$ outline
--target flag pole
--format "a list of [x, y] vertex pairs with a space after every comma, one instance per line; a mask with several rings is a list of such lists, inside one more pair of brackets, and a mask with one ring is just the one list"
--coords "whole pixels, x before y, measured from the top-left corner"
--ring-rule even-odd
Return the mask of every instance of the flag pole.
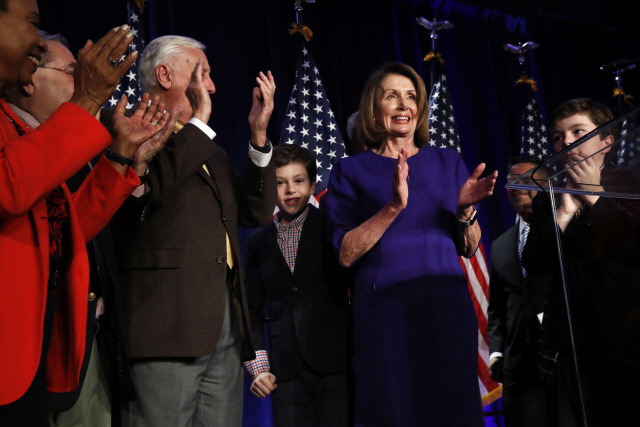
[[294, 4], [294, 8], [296, 15], [296, 24], [302, 24], [302, 14], [303, 10], [302, 3], [303, 1], [310, 4], [315, 3], [315, 0], [296, 0]]

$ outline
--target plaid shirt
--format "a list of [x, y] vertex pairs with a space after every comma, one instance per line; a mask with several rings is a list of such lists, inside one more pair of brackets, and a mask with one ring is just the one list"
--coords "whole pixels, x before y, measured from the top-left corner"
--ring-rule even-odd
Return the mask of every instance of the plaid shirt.
[[[298, 247], [303, 225], [308, 215], [309, 210], [308, 205], [305, 210], [293, 221], [287, 226], [280, 224], [280, 214], [273, 215], [273, 222], [276, 228], [278, 245], [292, 273], [294, 272], [295, 263]], [[266, 372], [270, 372], [270, 367], [267, 350], [256, 350], [256, 358], [250, 361], [244, 362], [244, 366], [247, 374], [254, 380], [260, 373]]]
[[293, 221], [287, 226], [280, 224], [280, 215], [276, 214], [273, 219], [273, 222], [277, 230], [277, 237], [278, 245], [292, 273], [294, 272], [295, 263], [298, 247], [303, 225], [308, 215], [309, 210], [308, 205], [303, 212]]

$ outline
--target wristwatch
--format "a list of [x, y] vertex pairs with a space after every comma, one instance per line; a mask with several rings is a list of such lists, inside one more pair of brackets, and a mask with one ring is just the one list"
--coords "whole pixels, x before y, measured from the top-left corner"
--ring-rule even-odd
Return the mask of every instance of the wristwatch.
[[459, 225], [466, 227], [473, 225], [475, 223], [477, 216], [477, 209], [472, 204], [472, 206], [474, 210], [470, 218], [466, 221], [462, 221], [456, 216], [457, 222], [458, 220]]
[[134, 157], [130, 159], [127, 158], [122, 156], [109, 148], [107, 148], [104, 153], [107, 158], [111, 160], [115, 161], [125, 166], [131, 166], [134, 164], [135, 158], [136, 157]]

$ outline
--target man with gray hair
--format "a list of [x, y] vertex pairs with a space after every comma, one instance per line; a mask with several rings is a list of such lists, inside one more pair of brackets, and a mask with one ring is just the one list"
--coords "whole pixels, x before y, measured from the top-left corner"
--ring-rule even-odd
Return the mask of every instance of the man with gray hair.
[[167, 108], [182, 107], [174, 135], [150, 164], [146, 181], [150, 190], [140, 201], [123, 268], [127, 295], [127, 316], [132, 375], [138, 398], [123, 410], [123, 425], [138, 427], [213, 426], [242, 426], [243, 373], [241, 361], [255, 358], [250, 331], [243, 279], [237, 225], [256, 226], [269, 222], [276, 200], [275, 168], [271, 162], [271, 144], [267, 141], [266, 130], [273, 108], [274, 80], [270, 72], [258, 75], [249, 120], [251, 135], [244, 179], [238, 175], [223, 149], [214, 142], [215, 133], [207, 124], [211, 111], [211, 95], [215, 90], [203, 44], [188, 37], [165, 36], [152, 41], [143, 52], [140, 64], [141, 82], [151, 95], [158, 95]]

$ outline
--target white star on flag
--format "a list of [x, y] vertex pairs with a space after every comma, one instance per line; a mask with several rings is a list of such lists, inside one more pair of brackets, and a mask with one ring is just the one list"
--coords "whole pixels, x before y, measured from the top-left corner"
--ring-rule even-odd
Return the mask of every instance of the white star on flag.
[[[139, 57], [133, 64], [126, 75], [121, 78], [112, 97], [105, 106], [113, 107], [119, 98], [120, 99], [125, 92], [129, 97], [129, 102], [125, 108], [131, 109], [141, 98], [142, 91], [140, 89], [138, 75]], [[137, 6], [134, 1], [130, 0], [127, 3], [127, 24], [129, 25], [131, 34], [133, 35], [133, 39], [125, 54], [120, 57], [120, 62], [124, 61], [127, 55], [135, 50], [139, 51], [139, 54], [143, 52], [145, 45], [143, 38], [144, 30], [142, 22], [139, 18], [139, 15], [135, 13]], [[139, 96], [135, 99], [134, 97], [137, 92]]]
[[[320, 74], [311, 50], [305, 46], [301, 51], [296, 68], [296, 78], [290, 99], [297, 101], [289, 104], [285, 118], [280, 143], [292, 143], [312, 150], [316, 159], [317, 170], [316, 195], [321, 193], [325, 190], [334, 161], [346, 156], [346, 151], [333, 113], [322, 84]], [[314, 78], [310, 79], [307, 70], [313, 70]]]
[[542, 124], [543, 120], [537, 107], [537, 103], [535, 99], [535, 93], [529, 84], [523, 83], [526, 86], [522, 88], [524, 91], [524, 104], [526, 104], [522, 111], [522, 129], [520, 155], [527, 155], [535, 158], [539, 160], [544, 160], [547, 152], [547, 146], [546, 127]]

